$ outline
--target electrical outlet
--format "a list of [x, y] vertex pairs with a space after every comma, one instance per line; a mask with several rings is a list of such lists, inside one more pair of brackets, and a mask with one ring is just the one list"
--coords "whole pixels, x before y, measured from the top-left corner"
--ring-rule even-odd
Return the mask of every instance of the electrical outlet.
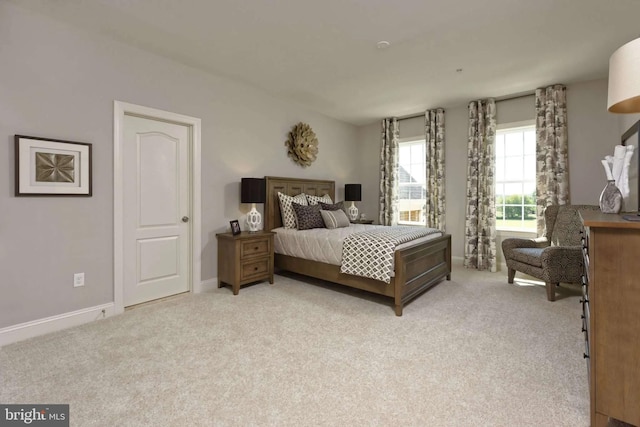
[[84, 281], [85, 277], [84, 272], [80, 273], [75, 273], [74, 276], [74, 283], [73, 281], [74, 287], [79, 287], [84, 286]]

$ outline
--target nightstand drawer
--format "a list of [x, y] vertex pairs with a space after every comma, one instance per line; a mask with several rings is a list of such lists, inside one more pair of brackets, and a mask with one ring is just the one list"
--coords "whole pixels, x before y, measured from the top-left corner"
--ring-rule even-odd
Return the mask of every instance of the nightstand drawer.
[[263, 239], [254, 239], [241, 243], [240, 251], [240, 255], [241, 259], [257, 256], [263, 255], [267, 255], [270, 253], [270, 249], [269, 244], [270, 240], [268, 237]]
[[269, 272], [269, 258], [266, 258], [248, 262], [244, 262], [241, 264], [240, 275], [240, 280], [243, 281], [250, 279], [255, 276], [263, 276]]

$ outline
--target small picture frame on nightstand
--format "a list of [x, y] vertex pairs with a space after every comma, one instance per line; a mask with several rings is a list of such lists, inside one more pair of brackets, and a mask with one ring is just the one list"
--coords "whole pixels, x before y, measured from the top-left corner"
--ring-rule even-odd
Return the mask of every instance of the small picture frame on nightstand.
[[239, 235], [241, 232], [240, 226], [238, 220], [232, 220], [231, 222], [230, 220], [231, 231], [234, 236], [237, 235]]

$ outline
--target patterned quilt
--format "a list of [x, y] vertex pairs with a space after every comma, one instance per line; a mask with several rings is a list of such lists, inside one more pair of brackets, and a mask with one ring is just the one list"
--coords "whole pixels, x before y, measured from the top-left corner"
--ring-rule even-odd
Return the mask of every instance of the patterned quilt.
[[441, 232], [437, 229], [423, 228], [408, 226], [394, 226], [374, 229], [351, 234], [343, 242], [343, 254], [341, 268], [342, 273], [362, 276], [389, 283], [392, 276], [394, 265], [394, 254], [396, 246], [424, 236]]

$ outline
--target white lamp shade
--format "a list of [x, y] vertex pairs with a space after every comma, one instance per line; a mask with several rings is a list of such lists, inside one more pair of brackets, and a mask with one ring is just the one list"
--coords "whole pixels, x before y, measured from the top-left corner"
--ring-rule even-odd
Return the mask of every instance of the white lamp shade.
[[616, 113], [635, 113], [640, 112], [640, 37], [622, 46], [614, 52], [610, 59], [609, 64], [608, 101], [607, 107], [609, 112]]

